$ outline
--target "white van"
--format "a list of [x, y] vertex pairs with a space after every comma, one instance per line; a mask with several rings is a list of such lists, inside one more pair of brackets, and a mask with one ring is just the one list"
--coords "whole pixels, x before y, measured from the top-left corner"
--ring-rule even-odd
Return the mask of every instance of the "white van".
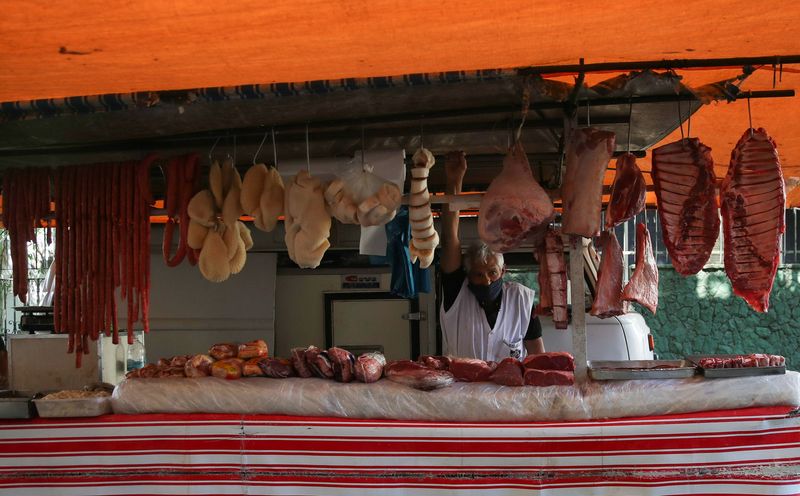
[[[584, 270], [586, 289], [584, 305], [586, 310], [587, 360], [654, 360], [654, 345], [652, 335], [642, 315], [632, 311], [624, 315], [602, 319], [588, 314], [595, 295], [599, 259], [592, 245], [587, 243], [584, 252]], [[544, 345], [546, 351], [562, 351], [573, 352], [572, 333], [572, 324], [565, 330], [556, 329], [551, 317], [540, 316]]]

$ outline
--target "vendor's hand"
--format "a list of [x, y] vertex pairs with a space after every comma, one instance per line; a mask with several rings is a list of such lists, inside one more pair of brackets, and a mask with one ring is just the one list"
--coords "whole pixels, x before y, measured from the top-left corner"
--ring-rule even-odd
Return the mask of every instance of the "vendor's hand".
[[445, 168], [446, 184], [452, 186], [456, 186], [460, 187], [467, 169], [467, 165], [465, 155], [463, 151], [454, 151], [447, 153], [445, 161]]

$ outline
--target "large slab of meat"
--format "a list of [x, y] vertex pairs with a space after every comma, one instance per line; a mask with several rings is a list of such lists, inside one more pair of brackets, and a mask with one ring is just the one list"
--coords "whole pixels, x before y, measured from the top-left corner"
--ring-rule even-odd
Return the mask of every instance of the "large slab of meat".
[[581, 128], [573, 131], [566, 145], [566, 172], [561, 190], [563, 210], [562, 217], [562, 231], [566, 234], [574, 234], [586, 237], [594, 237], [600, 234], [601, 221], [603, 177], [615, 148], [615, 133], [591, 128]]
[[530, 369], [525, 369], [524, 378], [525, 385], [544, 387], [555, 386], [570, 386], [574, 384], [574, 372], [559, 370], [550, 370]]
[[354, 370], [356, 378], [358, 381], [366, 383], [373, 383], [379, 380], [383, 374], [383, 370], [386, 363], [386, 359], [382, 353], [374, 352], [362, 354], [358, 357], [354, 365]]
[[502, 253], [516, 248], [529, 236], [541, 235], [554, 216], [554, 209], [551, 199], [533, 177], [526, 153], [518, 141], [509, 151], [504, 159], [502, 171], [491, 183], [480, 204], [478, 227], [480, 237], [493, 251]]
[[784, 230], [784, 214], [785, 192], [780, 163], [775, 143], [763, 128], [746, 131], [733, 151], [729, 168], [720, 190], [720, 197], [725, 245], [725, 270], [732, 284], [734, 293], [741, 297], [756, 311], [767, 312], [769, 305], [769, 297], [779, 261], [781, 236]]
[[635, 155], [626, 152], [617, 159], [615, 176], [612, 187], [609, 203], [606, 209], [605, 228], [610, 229], [632, 218], [645, 208], [646, 198], [646, 185], [644, 177], [640, 169], [637, 165]]
[[491, 375], [490, 380], [496, 384], [508, 386], [524, 386], [523, 368], [519, 360], [513, 357], [509, 357], [502, 360]]
[[319, 180], [313, 177], [305, 170], [301, 170], [286, 187], [285, 194], [284, 220], [285, 226], [285, 240], [290, 259], [296, 263], [302, 268], [316, 268], [321, 261], [324, 254], [331, 244], [328, 240], [330, 235], [331, 217], [326, 208], [322, 186]]
[[549, 370], [557, 370], [572, 371], [575, 369], [574, 358], [570, 353], [564, 352], [546, 352], [527, 356], [522, 363], [525, 368]]
[[468, 358], [453, 358], [450, 363], [449, 370], [457, 380], [467, 382], [481, 382], [488, 381], [493, 371], [493, 367], [486, 362], [480, 359]]
[[719, 233], [719, 220], [715, 187], [716, 178], [714, 172], [710, 148], [704, 145], [696, 138], [687, 138], [653, 149], [652, 174], [659, 215], [663, 232], [663, 239], [673, 265], [677, 272], [683, 275], [691, 275], [697, 273], [707, 262]]
[[659, 275], [655, 258], [653, 254], [650, 235], [645, 224], [639, 222], [637, 226], [636, 265], [634, 272], [626, 286], [623, 292], [623, 299], [627, 301], [636, 301], [655, 315], [658, 304], [658, 285]]
[[602, 251], [602, 257], [598, 272], [596, 296], [591, 309], [591, 315], [606, 318], [624, 314], [626, 309], [622, 298], [623, 282], [623, 255], [614, 231], [603, 231], [600, 240]]
[[567, 329], [569, 321], [567, 307], [567, 283], [566, 264], [563, 251], [563, 241], [559, 230], [549, 229], [542, 244], [537, 251], [537, 257], [539, 261], [539, 270], [538, 279], [540, 291], [539, 305], [536, 310], [538, 315], [552, 315], [556, 329]]
[[387, 379], [421, 390], [431, 390], [449, 386], [454, 382], [454, 375], [448, 371], [432, 369], [420, 363], [408, 360], [398, 360], [389, 362], [384, 368], [384, 374]]

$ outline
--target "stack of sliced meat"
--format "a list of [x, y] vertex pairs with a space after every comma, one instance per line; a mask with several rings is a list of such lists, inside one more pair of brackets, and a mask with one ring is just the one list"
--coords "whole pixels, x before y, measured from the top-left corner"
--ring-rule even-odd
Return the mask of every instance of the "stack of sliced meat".
[[526, 153], [518, 141], [509, 151], [504, 160], [502, 171], [491, 183], [480, 204], [478, 227], [480, 238], [494, 251], [500, 253], [506, 252], [517, 247], [530, 236], [534, 238], [544, 234], [545, 229], [554, 216], [553, 202], [533, 177]]
[[725, 268], [733, 287], [734, 293], [741, 297], [756, 311], [767, 312], [769, 305], [769, 298], [780, 257], [780, 241], [784, 228], [784, 209], [785, 195], [780, 163], [775, 144], [763, 128], [747, 130], [733, 151], [729, 168], [721, 188], [720, 195], [725, 245]]
[[605, 223], [605, 228], [610, 229], [632, 218], [645, 208], [646, 196], [646, 185], [644, 177], [636, 162], [635, 156], [630, 153], [625, 153], [616, 160], [616, 172], [612, 187], [609, 203], [606, 210]]
[[537, 251], [537, 258], [539, 262], [539, 270], [538, 279], [540, 291], [539, 302], [536, 311], [538, 315], [552, 315], [556, 329], [567, 329], [569, 320], [567, 309], [567, 283], [566, 266], [563, 251], [563, 243], [560, 231], [549, 229], [545, 237], [545, 241]]
[[645, 224], [639, 222], [637, 226], [636, 265], [635, 270], [623, 292], [622, 298], [627, 301], [635, 301], [647, 308], [655, 315], [658, 304], [658, 285], [659, 275], [652, 249], [650, 234]]
[[719, 219], [715, 187], [715, 177], [710, 148], [704, 145], [696, 138], [687, 138], [653, 149], [652, 174], [664, 242], [676, 271], [683, 275], [691, 275], [700, 271], [709, 258], [719, 233]]
[[605, 318], [625, 314], [626, 306], [622, 298], [623, 282], [623, 255], [619, 243], [613, 230], [603, 231], [600, 239], [602, 258], [598, 272], [596, 296], [591, 309], [591, 315]]
[[602, 203], [602, 191], [604, 175], [615, 148], [615, 133], [589, 128], [573, 130], [566, 147], [566, 173], [562, 187], [562, 231], [566, 234], [573, 234], [588, 237], [594, 237], [600, 234]]
[[524, 359], [522, 363], [524, 370], [524, 384], [543, 387], [561, 385], [574, 385], [574, 372], [575, 368], [574, 359], [571, 354], [564, 352], [551, 352], [547, 353], [530, 355]]

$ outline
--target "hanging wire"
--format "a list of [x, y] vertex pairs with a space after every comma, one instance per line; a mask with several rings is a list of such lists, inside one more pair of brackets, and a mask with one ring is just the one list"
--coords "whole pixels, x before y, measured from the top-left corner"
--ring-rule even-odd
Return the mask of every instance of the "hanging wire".
[[692, 111], [691, 106], [691, 102], [690, 101], [689, 116], [688, 114], [687, 127], [686, 138], [689, 139], [691, 135], [690, 131], [691, 129], [691, 120], [693, 112]]
[[365, 131], [364, 126], [362, 121], [361, 132], [361, 166], [363, 172], [365, 169]]
[[751, 138], [754, 135], [752, 121], [751, 107], [751, 103], [750, 92], [748, 92], [747, 101], [748, 112], [749, 128]]
[[254, 164], [255, 166], [258, 155], [260, 152], [267, 137], [268, 133], [266, 131], [253, 157], [253, 166]]
[[681, 108], [681, 104], [680, 95], [678, 95], [677, 104], [678, 114], [678, 118], [681, 135], [681, 140], [685, 139], [683, 127], [683, 122]]
[[518, 128], [515, 135], [515, 142], [519, 140], [521, 135], [522, 129], [526, 121], [530, 106], [531, 94], [531, 79], [527, 79], [523, 90], [522, 99], [522, 111], [521, 120]]
[[424, 148], [424, 115], [421, 115], [420, 118], [420, 148]]
[[632, 117], [632, 98], [629, 98], [629, 109], [628, 122], [627, 145], [627, 152], [630, 153], [631, 149], [631, 131], [632, 123], [631, 125]]
[[208, 155], [209, 157], [209, 162], [212, 162], [213, 160], [213, 152], [215, 149], [221, 138], [221, 136], [216, 139], [211, 148]]
[[272, 142], [273, 154], [273, 167], [277, 169], [277, 152], [276, 143], [275, 130], [274, 125], [271, 129]]
[[306, 123], [305, 131], [306, 151], [307, 167], [307, 171], [310, 175], [310, 157], [309, 136], [309, 127], [308, 123]]
[[234, 167], [236, 164], [236, 158], [237, 148], [236, 150], [237, 144], [237, 139], [236, 135], [233, 135], [233, 154], [232, 159]]

